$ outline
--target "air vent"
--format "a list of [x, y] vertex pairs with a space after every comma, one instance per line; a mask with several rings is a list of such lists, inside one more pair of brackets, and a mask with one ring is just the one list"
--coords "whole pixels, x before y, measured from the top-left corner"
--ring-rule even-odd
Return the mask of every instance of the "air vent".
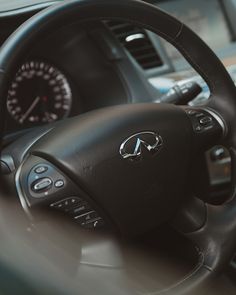
[[106, 24], [119, 41], [128, 51], [141, 67], [145, 70], [147, 70], [159, 67], [163, 65], [163, 63], [159, 55], [153, 45], [146, 31], [139, 27], [132, 24], [116, 21], [106, 21]]

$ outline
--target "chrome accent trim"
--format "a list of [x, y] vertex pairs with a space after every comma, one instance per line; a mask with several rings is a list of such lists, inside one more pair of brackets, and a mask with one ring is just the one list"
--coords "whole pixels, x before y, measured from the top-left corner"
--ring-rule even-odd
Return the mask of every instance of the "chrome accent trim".
[[[142, 153], [141, 148], [141, 146], [143, 146], [151, 153], [157, 152], [162, 146], [163, 142], [161, 136], [154, 132], [149, 131], [140, 132], [135, 134], [134, 134], [128, 138], [124, 141], [122, 143], [120, 146], [119, 152], [123, 159], [136, 159], [140, 157]], [[127, 143], [134, 138], [136, 138], [136, 142], [135, 144], [133, 153], [128, 153], [125, 148]], [[150, 144], [144, 140], [142, 139], [142, 135], [152, 135], [155, 140], [155, 142], [154, 144]]]
[[125, 40], [127, 43], [132, 42], [136, 40], [145, 39], [145, 35], [142, 33], [136, 33], [138, 34], [134, 34], [127, 36]]
[[217, 122], [218, 122], [221, 127], [223, 132], [223, 136], [226, 136], [227, 132], [228, 132], [226, 123], [224, 121], [218, 113], [217, 113], [213, 110], [209, 108], [205, 108], [201, 110], [208, 112]]
[[74, 219], [78, 219], [82, 217], [92, 213], [97, 213], [93, 210], [89, 211], [80, 215], [74, 217]]
[[[35, 190], [35, 192], [45, 189], [46, 189], [51, 186], [52, 186], [53, 182], [52, 181], [49, 177], [47, 177], [37, 180], [37, 183], [34, 185], [33, 190]], [[45, 183], [46, 182], [45, 188], [44, 186], [43, 188], [40, 186], [43, 186], [41, 185]]]

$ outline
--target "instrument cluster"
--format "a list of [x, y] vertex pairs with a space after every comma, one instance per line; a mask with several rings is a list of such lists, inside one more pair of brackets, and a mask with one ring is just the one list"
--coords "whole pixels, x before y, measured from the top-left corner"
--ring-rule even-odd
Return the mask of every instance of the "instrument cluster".
[[31, 60], [24, 63], [17, 72], [14, 79], [11, 84], [8, 92], [7, 103], [7, 109], [12, 119], [19, 125], [23, 127], [31, 127], [38, 125], [52, 122], [63, 119], [69, 116], [71, 111], [73, 96], [71, 86], [69, 80], [63, 72], [53, 65], [43, 60]]

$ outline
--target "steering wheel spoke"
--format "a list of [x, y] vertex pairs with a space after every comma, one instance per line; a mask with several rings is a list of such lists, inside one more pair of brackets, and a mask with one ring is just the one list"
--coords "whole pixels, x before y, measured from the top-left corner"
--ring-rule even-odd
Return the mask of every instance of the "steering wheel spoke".
[[206, 107], [196, 108], [185, 107], [185, 111], [189, 118], [191, 122], [193, 132], [193, 136], [194, 146], [195, 151], [203, 151], [208, 149], [215, 145], [219, 144], [227, 134], [227, 129], [226, 125], [224, 121], [219, 114], [212, 110]]
[[38, 156], [29, 155], [22, 163], [17, 170], [15, 177], [15, 182], [18, 194], [22, 207], [28, 215], [33, 216], [34, 211], [36, 211], [40, 208], [49, 208], [55, 211], [55, 210], [66, 215], [75, 221], [84, 228], [90, 228], [88, 229], [99, 228], [105, 224], [104, 220], [98, 212], [96, 206], [89, 199], [89, 203], [86, 194], [77, 186], [57, 167], [56, 167], [48, 161]]

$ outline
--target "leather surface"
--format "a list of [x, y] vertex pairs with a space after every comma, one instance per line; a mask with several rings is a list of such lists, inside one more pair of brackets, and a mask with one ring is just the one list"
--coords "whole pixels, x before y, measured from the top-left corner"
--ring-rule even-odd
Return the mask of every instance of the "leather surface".
[[[68, 120], [44, 136], [31, 148], [30, 153], [48, 160], [58, 167], [68, 175], [100, 206], [104, 209], [123, 234], [132, 236], [146, 232], [164, 222], [168, 221], [187, 195], [189, 167], [192, 148], [192, 127], [186, 113], [180, 108], [169, 105], [147, 104], [134, 104], [107, 108], [85, 114], [76, 118]], [[161, 136], [163, 142], [160, 150], [153, 154], [142, 149], [143, 159], [137, 160], [123, 159], [119, 152], [121, 144], [134, 133], [150, 131]], [[136, 142], [130, 147], [134, 150]]]

